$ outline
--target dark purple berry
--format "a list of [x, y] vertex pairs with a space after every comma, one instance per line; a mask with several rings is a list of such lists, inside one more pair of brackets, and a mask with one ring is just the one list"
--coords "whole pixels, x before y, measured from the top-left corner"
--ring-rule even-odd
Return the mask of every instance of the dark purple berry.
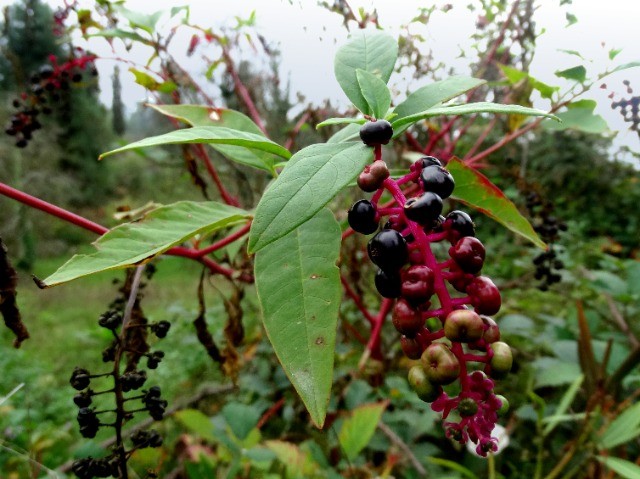
[[392, 316], [392, 322], [397, 331], [407, 337], [412, 338], [423, 328], [424, 324], [420, 310], [413, 307], [410, 303], [403, 299], [399, 299], [394, 306]]
[[415, 360], [420, 359], [423, 351], [419, 341], [415, 338], [410, 338], [406, 336], [402, 336], [400, 340], [401, 347], [406, 357], [410, 359]]
[[398, 298], [401, 294], [401, 280], [400, 275], [397, 271], [390, 272], [386, 272], [379, 268], [375, 276], [375, 285], [380, 295], [386, 298]]
[[454, 210], [447, 215], [443, 225], [444, 230], [448, 232], [448, 238], [451, 243], [455, 243], [462, 237], [471, 236], [475, 236], [475, 226], [471, 218], [467, 213], [458, 210]]
[[414, 304], [421, 304], [430, 299], [434, 292], [434, 279], [435, 275], [431, 269], [425, 265], [414, 265], [403, 272], [401, 290], [403, 298]]
[[501, 298], [499, 290], [491, 280], [490, 278], [484, 276], [480, 276], [473, 279], [467, 287], [466, 291], [471, 298], [472, 305], [473, 305], [476, 312], [483, 315], [491, 315], [495, 314], [500, 310], [501, 304]]
[[411, 198], [404, 204], [404, 213], [407, 218], [420, 224], [425, 226], [430, 225], [439, 217], [443, 206], [441, 198], [437, 193], [427, 192], [417, 198]]
[[391, 124], [385, 120], [377, 120], [377, 121], [365, 123], [360, 129], [360, 139], [368, 146], [386, 145], [393, 136], [393, 130]]
[[354, 231], [367, 235], [375, 232], [378, 227], [378, 223], [376, 220], [376, 209], [370, 201], [366, 200], [360, 200], [352, 205], [348, 212], [348, 222], [350, 226]]
[[407, 243], [400, 233], [394, 230], [384, 229], [377, 234], [369, 241], [367, 249], [370, 258], [372, 262], [385, 271], [392, 271], [400, 269], [405, 263], [408, 257], [408, 252]]
[[421, 173], [421, 177], [423, 188], [425, 192], [431, 192], [435, 193], [443, 199], [448, 198], [454, 190], [455, 184], [453, 177], [444, 167], [433, 165], [423, 169]]

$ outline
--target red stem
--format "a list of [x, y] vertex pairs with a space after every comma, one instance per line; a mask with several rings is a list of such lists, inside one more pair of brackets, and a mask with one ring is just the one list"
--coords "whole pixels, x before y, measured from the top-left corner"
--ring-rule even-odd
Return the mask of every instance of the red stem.
[[225, 203], [232, 206], [239, 206], [239, 201], [228, 193], [221, 180], [205, 148], [203, 144], [198, 144], [194, 147], [197, 153], [204, 163], [211, 177], [219, 191], [222, 198]]
[[289, 136], [284, 146], [287, 150], [291, 150], [294, 145], [295, 140], [301, 129], [306, 123], [310, 116], [310, 112], [306, 111], [300, 118], [294, 126], [290, 132], [288, 136]]
[[345, 278], [341, 274], [340, 278], [344, 289], [346, 293], [352, 300], [360, 311], [370, 324], [374, 325], [376, 320], [367, 309], [363, 304], [360, 297], [355, 293], [348, 283]]
[[251, 221], [242, 228], [236, 232], [214, 243], [209, 246], [204, 248], [197, 251], [197, 257], [201, 257], [222, 248], [240, 238], [248, 233], [251, 227]]
[[379, 312], [376, 316], [373, 328], [366, 348], [370, 353], [371, 357], [375, 359], [382, 359], [382, 354], [380, 350], [380, 343], [381, 331], [385, 318], [391, 309], [393, 304], [394, 300], [386, 298], [384, 299]]
[[261, 429], [270, 418], [274, 415], [284, 406], [285, 402], [285, 398], [281, 398], [266, 411], [262, 416], [258, 422], [256, 426], [257, 429]]

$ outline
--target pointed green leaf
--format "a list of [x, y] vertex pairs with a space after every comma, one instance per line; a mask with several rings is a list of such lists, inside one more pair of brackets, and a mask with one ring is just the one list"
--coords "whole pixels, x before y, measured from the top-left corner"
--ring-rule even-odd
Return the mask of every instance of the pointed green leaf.
[[[177, 119], [195, 127], [200, 126], [213, 126], [224, 127], [264, 136], [263, 132], [249, 117], [237, 111], [223, 108], [214, 108], [204, 105], [163, 105], [147, 104], [164, 115]], [[214, 149], [233, 161], [267, 171], [273, 174], [275, 170], [275, 157], [270, 153], [248, 149], [242, 146], [211, 144]]]
[[[278, 440], [269, 440], [264, 443], [276, 455], [278, 459], [286, 468], [286, 474], [285, 478], [298, 479], [309, 477], [316, 477], [319, 468], [317, 463], [313, 459], [310, 453], [302, 451], [300, 447], [292, 443]], [[277, 478], [282, 476], [273, 476]]]
[[101, 154], [100, 159], [113, 154], [131, 150], [138, 148], [171, 144], [186, 144], [190, 143], [211, 144], [234, 145], [269, 152], [288, 159], [291, 155], [288, 150], [263, 136], [225, 127], [210, 126], [208, 127], [196, 127], [178, 130], [173, 131], [162, 135], [151, 137], [138, 141], [117, 149]]
[[520, 213], [515, 205], [494, 185], [483, 175], [474, 169], [467, 166], [461, 161], [453, 157], [446, 166], [453, 176], [456, 184], [452, 197], [461, 202], [476, 209], [500, 223], [510, 230], [534, 243], [538, 247], [546, 249], [546, 245], [538, 236], [529, 222]]
[[360, 406], [353, 410], [343, 423], [338, 436], [339, 441], [342, 448], [349, 461], [353, 461], [364, 448], [368, 445], [389, 402], [381, 402], [383, 403], [367, 404]]
[[574, 381], [564, 394], [557, 408], [554, 412], [554, 416], [550, 418], [543, 431], [543, 437], [548, 436], [562, 420], [565, 413], [573, 402], [578, 391], [584, 380], [584, 375], [580, 374]]
[[323, 209], [318, 214], [280, 239], [269, 244], [255, 255], [255, 280], [265, 328], [270, 341], [285, 372], [303, 401], [314, 423], [319, 427], [323, 425], [331, 391], [337, 319], [341, 296], [341, 287], [337, 263], [340, 251], [341, 233], [339, 225], [329, 210]]
[[361, 69], [378, 76], [386, 83], [389, 79], [394, 67], [397, 58], [398, 48], [398, 43], [393, 37], [384, 32], [376, 30], [359, 30], [352, 34], [348, 42], [340, 48], [336, 54], [334, 64], [334, 71], [337, 80], [346, 95], [359, 111], [366, 112], [369, 106], [361, 91], [357, 78], [356, 70]]
[[316, 127], [317, 130], [325, 126], [335, 125], [342, 124], [356, 124], [360, 125], [364, 124], [367, 120], [363, 118], [336, 117], [330, 118], [319, 123]]
[[372, 157], [372, 149], [360, 142], [345, 142], [340, 143], [314, 144], [299, 151], [291, 159], [275, 181], [262, 197], [257, 207], [249, 238], [249, 252], [255, 252], [288, 233], [311, 218], [319, 211], [357, 176]]
[[114, 38], [127, 39], [142, 43], [142, 44], [151, 45], [154, 43], [152, 41], [141, 36], [134, 32], [127, 31], [119, 29], [106, 29], [86, 36], [90, 37], [95, 37]]
[[576, 81], [580, 83], [584, 82], [586, 79], [586, 70], [584, 66], [581, 65], [564, 70], [555, 72], [556, 76], [567, 79]]
[[369, 106], [368, 114], [373, 116], [377, 119], [381, 119], [385, 117], [391, 104], [391, 94], [385, 82], [381, 80], [378, 76], [361, 69], [356, 69], [356, 76], [361, 92]]
[[582, 131], [588, 133], [599, 134], [609, 131], [608, 125], [605, 119], [600, 115], [593, 113], [593, 109], [589, 108], [571, 108], [566, 111], [555, 114], [561, 121], [561, 123], [554, 123], [546, 122], [544, 126], [550, 130], [559, 131], [568, 129]]
[[608, 53], [609, 59], [611, 60], [615, 59], [615, 58], [618, 54], [622, 52], [622, 49], [610, 49]]
[[434, 107], [424, 111], [401, 118], [396, 118], [392, 123], [394, 130], [403, 126], [411, 124], [426, 118], [439, 116], [456, 115], [463, 115], [479, 113], [491, 113], [514, 114], [529, 116], [541, 116], [553, 119], [559, 121], [557, 117], [544, 111], [518, 105], [508, 105], [489, 102], [476, 102], [466, 104]]
[[640, 61], [632, 61], [634, 62], [629, 62], [618, 66], [613, 69], [611, 73], [621, 71], [632, 68], [639, 67], [640, 65]]
[[246, 221], [250, 216], [246, 211], [215, 202], [202, 202], [183, 201], [158, 208], [150, 212], [140, 221], [120, 225], [110, 230], [93, 243], [97, 251], [91, 254], [75, 255], [54, 273], [43, 281], [45, 287], [51, 287], [82, 277], [99, 272], [136, 266], [197, 235], [202, 235]]
[[359, 138], [359, 132], [362, 125], [358, 123], [356, 124], [350, 124], [345, 127], [337, 132], [328, 139], [326, 143], [340, 143], [354, 140]]
[[606, 430], [601, 436], [598, 442], [599, 446], [604, 449], [609, 449], [625, 443], [632, 440], [636, 437], [640, 435], [640, 403], [636, 403], [628, 408], [621, 414], [608, 426]]
[[607, 467], [618, 474], [623, 478], [628, 479], [640, 479], [640, 467], [634, 463], [627, 460], [614, 457], [597, 456], [598, 460]]
[[444, 80], [435, 82], [420, 88], [411, 94], [401, 103], [395, 107], [394, 112], [398, 116], [394, 119], [394, 123], [403, 118], [429, 109], [441, 103], [443, 103], [463, 94], [487, 82], [484, 80], [462, 76], [454, 76]]
[[146, 14], [130, 10], [121, 5], [116, 5], [115, 8], [123, 17], [127, 19], [132, 27], [140, 28], [152, 35], [158, 21], [164, 12], [160, 11], [157, 11], [151, 14]]

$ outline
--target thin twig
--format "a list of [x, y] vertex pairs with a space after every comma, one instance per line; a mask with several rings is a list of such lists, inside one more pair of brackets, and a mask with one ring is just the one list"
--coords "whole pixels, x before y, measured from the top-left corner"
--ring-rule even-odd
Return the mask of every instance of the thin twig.
[[403, 452], [421, 477], [428, 477], [427, 472], [423, 466], [412, 452], [410, 447], [387, 425], [384, 422], [380, 421], [377, 427], [391, 442]]

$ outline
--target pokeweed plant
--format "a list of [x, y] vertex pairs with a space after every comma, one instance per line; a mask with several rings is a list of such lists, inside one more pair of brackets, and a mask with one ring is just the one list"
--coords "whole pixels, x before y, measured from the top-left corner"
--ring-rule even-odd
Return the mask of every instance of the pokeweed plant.
[[[155, 105], [156, 110], [190, 127], [147, 138], [103, 154], [102, 159], [124, 151], [169, 144], [205, 144], [269, 173], [274, 177], [253, 214], [236, 206], [213, 202], [182, 202], [158, 208], [138, 222], [121, 225], [109, 231], [95, 224], [87, 225], [102, 235], [93, 254], [75, 256], [50, 276], [39, 282], [40, 287], [51, 287], [101, 271], [132, 267], [162, 254], [174, 254], [202, 262], [211, 271], [239, 281], [255, 281], [266, 332], [286, 374], [303, 401], [315, 425], [323, 427], [331, 390], [337, 322], [342, 288], [339, 266], [341, 241], [356, 231], [367, 234], [378, 231], [369, 244], [369, 257], [380, 269], [375, 283], [384, 299], [379, 314], [372, 320], [367, 352], [379, 351], [381, 328], [390, 310], [406, 356], [423, 361], [411, 369], [408, 380], [420, 398], [433, 403], [432, 408], [443, 413], [448, 434], [460, 442], [473, 441], [482, 455], [496, 448], [491, 433], [499, 412], [508, 408], [506, 399], [493, 393], [493, 379], [505, 375], [511, 367], [511, 350], [499, 340], [499, 329], [490, 316], [500, 308], [500, 294], [489, 278], [477, 275], [484, 264], [484, 247], [474, 236], [474, 224], [466, 213], [458, 211], [441, 218], [442, 201], [448, 197], [481, 211], [541, 247], [545, 246], [517, 209], [488, 179], [455, 158], [443, 165], [435, 158], [425, 157], [414, 163], [406, 174], [392, 178], [383, 160], [383, 147], [414, 124], [432, 117], [487, 113], [555, 117], [549, 113], [527, 107], [484, 102], [455, 104], [447, 102], [480, 86], [484, 81], [465, 77], [454, 77], [425, 86], [392, 108], [388, 82], [397, 59], [397, 41], [384, 31], [359, 31], [336, 53], [335, 78], [363, 117], [330, 119], [317, 126], [348, 124], [325, 143], [311, 145], [292, 155], [287, 149], [268, 139], [253, 121], [239, 112], [194, 105]], [[228, 241], [234, 240], [249, 232], [248, 253], [256, 253], [253, 275], [227, 269], [206, 256], [221, 245], [200, 248], [182, 244], [229, 227], [238, 227]], [[373, 198], [356, 203], [349, 213], [350, 228], [344, 231], [327, 206], [333, 198], [355, 181], [366, 192], [373, 192]], [[443, 241], [451, 242], [450, 258], [439, 261], [430, 245]], [[377, 231], [384, 216], [389, 216], [387, 224]], [[465, 295], [454, 298], [452, 288]], [[451, 421], [452, 410], [460, 417]]]

